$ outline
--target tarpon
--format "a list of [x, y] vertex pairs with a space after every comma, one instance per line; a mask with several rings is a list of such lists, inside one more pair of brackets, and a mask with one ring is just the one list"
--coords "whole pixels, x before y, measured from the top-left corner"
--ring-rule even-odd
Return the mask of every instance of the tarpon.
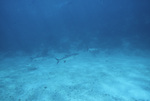
[[78, 55], [78, 53], [74, 53], [72, 54], [66, 55], [63, 57], [59, 59], [58, 58], [54, 58], [57, 60], [57, 65], [60, 61], [64, 61], [65, 64], [66, 60], [66, 59], [74, 56]]

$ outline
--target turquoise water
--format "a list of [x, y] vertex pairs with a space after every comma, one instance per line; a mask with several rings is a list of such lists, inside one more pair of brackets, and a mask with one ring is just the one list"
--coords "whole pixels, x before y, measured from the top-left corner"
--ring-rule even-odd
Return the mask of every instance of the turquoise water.
[[127, 0], [123, 1], [119, 0], [0, 0], [0, 101], [150, 101], [150, 34], [150, 15], [149, 8], [150, 1], [148, 0], [140, 1], [142, 0]]
[[70, 57], [60, 61], [59, 65], [54, 57], [57, 56], [59, 58], [65, 56], [65, 53], [53, 53], [53, 56], [50, 56], [51, 52], [46, 56], [39, 56], [35, 55], [31, 56], [25, 55], [18, 55], [10, 57], [4, 58], [0, 63], [0, 74], [1, 82], [0, 86], [1, 96], [0, 94], [1, 101], [150, 101], [150, 90], [149, 86], [150, 82], [149, 56], [142, 55], [138, 56], [134, 55], [128, 55], [120, 53], [107, 54], [107, 52], [101, 52], [96, 54], [96, 55], [90, 52], [85, 52], [79, 51], [79, 55]]

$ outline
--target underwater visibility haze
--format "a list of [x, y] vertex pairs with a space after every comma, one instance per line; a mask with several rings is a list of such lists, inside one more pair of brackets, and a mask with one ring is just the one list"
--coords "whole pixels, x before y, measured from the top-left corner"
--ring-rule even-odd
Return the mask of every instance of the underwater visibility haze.
[[150, 0], [1, 0], [0, 3], [0, 101], [150, 101], [150, 5]]

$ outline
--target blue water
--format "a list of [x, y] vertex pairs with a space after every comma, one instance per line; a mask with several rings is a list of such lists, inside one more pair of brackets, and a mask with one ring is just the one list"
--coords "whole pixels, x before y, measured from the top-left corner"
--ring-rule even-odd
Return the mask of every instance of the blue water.
[[0, 101], [150, 101], [150, 44], [150, 0], [72, 0], [1, 0], [0, 3]]

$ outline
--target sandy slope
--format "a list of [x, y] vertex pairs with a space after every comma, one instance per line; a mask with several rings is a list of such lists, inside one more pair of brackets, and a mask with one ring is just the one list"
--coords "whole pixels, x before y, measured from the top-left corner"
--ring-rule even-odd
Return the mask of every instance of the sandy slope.
[[[8, 58], [1, 59], [0, 64], [0, 101], [150, 101], [150, 66], [149, 57], [145, 57], [129, 56], [121, 54], [113, 54], [108, 55], [104, 54], [98, 54], [94, 55], [90, 53], [81, 52], [78, 56], [73, 57], [65, 62], [65, 64], [62, 60], [59, 64], [56, 64], [56, 60], [51, 56], [43, 57], [36, 57], [32, 60], [30, 56], [13, 56]], [[64, 54], [59, 54], [55, 53], [55, 56], [60, 57], [64, 56]]]

